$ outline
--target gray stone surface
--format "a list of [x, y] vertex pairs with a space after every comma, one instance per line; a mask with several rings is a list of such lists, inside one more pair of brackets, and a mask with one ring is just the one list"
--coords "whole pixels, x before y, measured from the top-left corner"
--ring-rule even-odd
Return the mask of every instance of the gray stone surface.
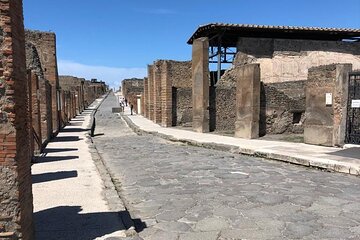
[[[96, 136], [93, 141], [109, 169], [118, 190], [135, 222], [151, 222], [151, 226], [144, 228], [138, 235], [144, 239], [203, 239], [230, 239], [359, 239], [360, 211], [360, 178], [343, 174], [325, 172], [314, 169], [251, 157], [185, 145], [165, 140], [149, 134], [136, 135], [129, 129], [121, 118], [110, 111], [115, 104], [116, 98], [110, 95], [99, 109], [96, 117], [97, 121]], [[216, 219], [222, 222], [213, 228]]]

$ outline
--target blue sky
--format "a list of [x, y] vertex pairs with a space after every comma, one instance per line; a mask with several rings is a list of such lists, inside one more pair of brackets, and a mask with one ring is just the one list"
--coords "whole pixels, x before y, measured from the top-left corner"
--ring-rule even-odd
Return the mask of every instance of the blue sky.
[[360, 0], [221, 0], [172, 0], [75, 0], [23, 0], [25, 28], [55, 32], [57, 36], [57, 55], [59, 66], [59, 74], [65, 74], [88, 78], [96, 78], [106, 81], [111, 87], [117, 87], [122, 79], [132, 77], [144, 77], [146, 73], [146, 66], [158, 59], [191, 60], [191, 47], [185, 43], [199, 25], [214, 22], [257, 24], [270, 25], [311, 26], [327, 27], [360, 28]]

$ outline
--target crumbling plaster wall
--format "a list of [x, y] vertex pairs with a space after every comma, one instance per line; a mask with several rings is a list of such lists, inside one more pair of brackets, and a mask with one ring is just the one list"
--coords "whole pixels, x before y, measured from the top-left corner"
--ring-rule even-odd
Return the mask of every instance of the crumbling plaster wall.
[[261, 80], [265, 83], [302, 80], [307, 79], [308, 69], [315, 66], [337, 63], [352, 63], [355, 70], [360, 68], [360, 42], [327, 41], [311, 40], [285, 39], [255, 38], [239, 38], [237, 45], [237, 54], [234, 63], [236, 65], [240, 65], [248, 63], [260, 63], [261, 69]]

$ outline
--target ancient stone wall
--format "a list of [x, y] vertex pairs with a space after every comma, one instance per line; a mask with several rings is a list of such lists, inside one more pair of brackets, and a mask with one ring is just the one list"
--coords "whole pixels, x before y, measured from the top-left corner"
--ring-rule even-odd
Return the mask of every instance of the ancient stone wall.
[[331, 64], [333, 65], [328, 65], [311, 68], [309, 70], [308, 80], [306, 82], [306, 117], [304, 133], [304, 139], [305, 143], [315, 144], [329, 146], [340, 146], [344, 144], [345, 135], [346, 117], [348, 90], [348, 74], [353, 67], [349, 64]]
[[171, 80], [172, 87], [181, 88], [190, 88], [192, 87], [191, 68], [192, 64], [191, 61], [179, 61], [167, 60], [168, 67], [169, 77]]
[[236, 112], [236, 87], [230, 87], [232, 88], [219, 86], [212, 90], [210, 88], [210, 129], [212, 130], [228, 132], [232, 132], [235, 130]]
[[57, 66], [56, 47], [56, 37], [55, 33], [26, 30], [25, 35], [27, 44], [35, 47], [40, 60], [43, 72], [44, 78], [48, 80], [52, 87], [52, 117], [53, 129], [52, 129], [54, 133], [58, 132], [59, 128], [58, 110], [57, 103], [57, 92], [59, 88], [58, 70]]
[[303, 133], [305, 117], [305, 80], [289, 81], [278, 83], [262, 83], [261, 89], [260, 102], [261, 109], [260, 110], [260, 135], [271, 134], [294, 133]]
[[173, 104], [177, 105], [172, 107], [173, 111], [176, 109], [176, 113], [173, 113], [173, 119], [174, 125], [178, 126], [182, 126], [191, 127], [192, 125], [192, 118], [193, 114], [192, 107], [192, 89], [190, 88], [173, 88], [173, 95], [172, 99]]
[[72, 112], [73, 117], [74, 116], [82, 112], [84, 109], [83, 105], [82, 100], [84, 97], [82, 95], [82, 80], [79, 78], [71, 76], [59, 76], [59, 80], [60, 88], [63, 90], [70, 91], [71, 93], [71, 98], [75, 97], [75, 99], [71, 99], [72, 103], [72, 111], [76, 111], [74, 112], [76, 113]]
[[352, 63], [355, 69], [360, 67], [360, 42], [326, 41], [287, 39], [250, 38], [239, 38], [237, 45], [237, 53], [235, 61], [235, 65], [242, 65], [248, 63], [260, 63], [261, 67], [261, 79], [264, 83], [302, 80], [307, 79], [308, 69], [315, 66], [337, 63]]
[[0, 238], [13, 239], [23, 239], [25, 240], [34, 238], [33, 225], [32, 185], [29, 152], [29, 137], [27, 112], [28, 110], [28, 99], [25, 94], [27, 90], [27, 83], [25, 53], [25, 42], [22, 7], [22, 0], [2, 0], [0, 4], [0, 102], [0, 204]]
[[96, 87], [92, 86], [92, 85], [91, 81], [86, 80], [83, 85], [84, 93], [84, 103], [85, 107], [88, 107], [96, 98]]
[[[153, 64], [148, 66], [148, 77], [146, 83], [147, 96], [145, 93], [148, 117], [155, 122], [167, 127], [174, 126], [181, 122], [182, 125], [192, 125], [186, 121], [193, 118], [191, 113], [189, 117], [189, 106], [192, 106], [191, 97], [191, 93], [189, 96], [187, 91], [181, 91], [184, 89], [191, 90], [192, 85], [191, 74], [191, 62], [187, 61], [186, 62], [169, 60], [156, 60]], [[184, 105], [183, 102], [189, 103], [190, 99], [190, 105]]]
[[141, 94], [144, 90], [144, 79], [133, 78], [131, 79], [126, 79], [122, 80], [122, 92], [124, 97], [126, 98], [126, 96], [130, 93], [135, 93]]

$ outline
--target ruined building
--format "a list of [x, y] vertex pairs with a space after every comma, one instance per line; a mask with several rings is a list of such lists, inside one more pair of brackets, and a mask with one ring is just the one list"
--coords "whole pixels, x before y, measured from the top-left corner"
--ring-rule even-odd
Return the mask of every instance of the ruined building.
[[157, 60], [153, 64], [148, 66], [148, 76], [145, 80], [144, 97], [144, 116], [165, 127], [178, 126], [188, 126], [192, 120], [192, 111], [191, 104], [192, 100], [191, 75], [191, 62], [187, 61]]
[[122, 94], [123, 95], [125, 99], [127, 99], [129, 105], [132, 104], [134, 112], [139, 114], [142, 113], [141, 106], [142, 105], [141, 100], [145, 96], [143, 95], [144, 89], [144, 79], [132, 78], [130, 79], [126, 79], [122, 80], [121, 86]]
[[[192, 64], [193, 96], [193, 127], [195, 131], [206, 132], [218, 129], [222, 130], [233, 131], [237, 137], [256, 138], [264, 134], [289, 132], [300, 133], [305, 132], [303, 127], [317, 129], [317, 136], [321, 136], [322, 141], [313, 142], [311, 136], [305, 136], [305, 142], [326, 145], [340, 145], [344, 143], [345, 135], [345, 109], [347, 109], [347, 91], [345, 86], [324, 89], [317, 101], [321, 101], [316, 111], [320, 111], [319, 115], [330, 114], [329, 109], [336, 106], [339, 94], [342, 96], [341, 104], [342, 112], [339, 117], [331, 121], [336, 125], [330, 127], [330, 123], [324, 117], [314, 116], [314, 111], [310, 111], [315, 103], [308, 101], [306, 92], [310, 89], [310, 81], [314, 79], [313, 69], [320, 66], [337, 63], [346, 64], [339, 68], [337, 77], [332, 80], [336, 85], [338, 81], [346, 79], [352, 69], [360, 69], [360, 44], [358, 40], [360, 30], [277, 26], [265, 26], [234, 24], [215, 24], [200, 26], [187, 42], [193, 45]], [[218, 66], [214, 74], [210, 74], [209, 63], [214, 63]], [[229, 69], [223, 72], [222, 63], [233, 63]], [[331, 100], [326, 104], [325, 97], [331, 95]], [[341, 135], [337, 141], [328, 138]], [[340, 91], [337, 95], [334, 91]], [[317, 73], [318, 78], [322, 77]]]
[[[256, 138], [269, 134], [295, 133], [304, 135], [305, 142], [330, 146], [342, 145], [346, 142], [360, 142], [360, 129], [355, 127], [358, 117], [350, 117], [359, 114], [357, 110], [350, 106], [352, 100], [359, 99], [358, 90], [351, 92], [349, 84], [352, 80], [353, 89], [357, 89], [358, 78], [352, 69], [360, 69], [360, 29], [344, 29], [230, 24], [214, 23], [200, 26], [187, 42], [192, 45], [192, 61], [186, 62], [159, 60], [148, 66], [148, 76], [145, 80], [143, 98], [144, 116], [163, 126], [192, 126], [193, 130], [200, 132], [214, 131], [246, 138]], [[352, 93], [351, 100], [348, 96], [348, 91]]]
[[35, 67], [39, 74], [40, 68], [42, 69], [39, 77], [47, 80], [51, 87], [51, 98], [52, 130], [51, 134], [56, 134], [59, 130], [61, 126], [60, 121], [59, 101], [57, 100], [60, 98], [58, 73], [56, 51], [56, 37], [55, 33], [26, 30], [25, 35], [26, 42], [27, 48], [31, 48], [33, 52], [38, 55], [33, 57], [36, 58], [35, 63], [41, 63], [41, 66]]

